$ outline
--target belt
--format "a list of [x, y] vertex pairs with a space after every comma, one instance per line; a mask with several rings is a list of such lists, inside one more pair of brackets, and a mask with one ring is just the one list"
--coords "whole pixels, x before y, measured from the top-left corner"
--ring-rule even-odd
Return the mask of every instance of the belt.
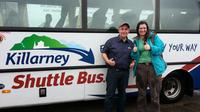
[[109, 68], [109, 69], [117, 71], [129, 71], [129, 69], [125, 69], [117, 68]]
[[145, 63], [138, 63], [140, 64], [147, 65], [148, 66], [153, 64], [151, 62], [147, 62]]

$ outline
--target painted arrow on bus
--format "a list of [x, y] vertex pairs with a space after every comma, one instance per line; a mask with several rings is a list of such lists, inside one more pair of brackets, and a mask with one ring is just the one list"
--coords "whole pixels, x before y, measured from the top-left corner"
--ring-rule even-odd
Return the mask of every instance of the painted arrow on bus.
[[83, 57], [79, 60], [85, 62], [92, 64], [94, 64], [94, 57], [93, 53], [91, 49], [88, 51], [82, 49], [72, 48], [40, 48], [38, 49], [32, 49], [35, 50], [55, 50], [66, 51], [75, 53], [80, 55]]

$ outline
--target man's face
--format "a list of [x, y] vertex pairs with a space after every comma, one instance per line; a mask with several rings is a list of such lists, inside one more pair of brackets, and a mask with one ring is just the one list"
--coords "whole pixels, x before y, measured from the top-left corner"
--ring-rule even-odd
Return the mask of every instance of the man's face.
[[118, 31], [121, 38], [126, 38], [128, 34], [130, 31], [130, 29], [125, 25], [120, 27], [119, 27]]

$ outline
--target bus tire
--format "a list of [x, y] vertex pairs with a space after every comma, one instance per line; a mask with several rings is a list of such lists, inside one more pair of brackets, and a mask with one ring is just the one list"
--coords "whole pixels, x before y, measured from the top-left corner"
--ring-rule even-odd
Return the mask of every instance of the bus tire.
[[184, 95], [185, 88], [184, 83], [183, 77], [182, 79], [179, 75], [173, 74], [172, 76], [172, 74], [168, 76], [164, 79], [163, 79], [161, 92], [160, 97], [161, 102], [166, 104], [169, 103], [174, 103], [180, 100]]

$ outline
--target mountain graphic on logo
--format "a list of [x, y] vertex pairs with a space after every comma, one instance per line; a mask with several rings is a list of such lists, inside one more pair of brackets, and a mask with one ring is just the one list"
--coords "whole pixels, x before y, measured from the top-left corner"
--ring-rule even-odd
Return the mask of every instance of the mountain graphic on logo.
[[92, 64], [94, 64], [94, 57], [93, 53], [91, 49], [89, 51], [83, 50], [85, 49], [75, 48], [71, 48], [67, 45], [65, 45], [56, 40], [51, 38], [47, 36], [39, 36], [35, 34], [30, 35], [32, 36], [26, 37], [24, 38], [21, 43], [17, 43], [10, 49], [13, 50], [45, 50], [62, 51], [69, 52], [77, 54], [81, 56], [82, 58], [78, 60]]
[[[65, 45], [60, 43], [60, 42], [47, 36], [39, 36], [35, 34], [32, 35], [23, 39], [21, 43], [18, 43], [14, 45], [11, 49], [12, 50], [31, 50], [35, 48], [39, 48], [38, 46], [40, 45], [40, 48], [68, 48], [69, 47]], [[43, 45], [43, 46], [41, 45], [42, 43]]]

